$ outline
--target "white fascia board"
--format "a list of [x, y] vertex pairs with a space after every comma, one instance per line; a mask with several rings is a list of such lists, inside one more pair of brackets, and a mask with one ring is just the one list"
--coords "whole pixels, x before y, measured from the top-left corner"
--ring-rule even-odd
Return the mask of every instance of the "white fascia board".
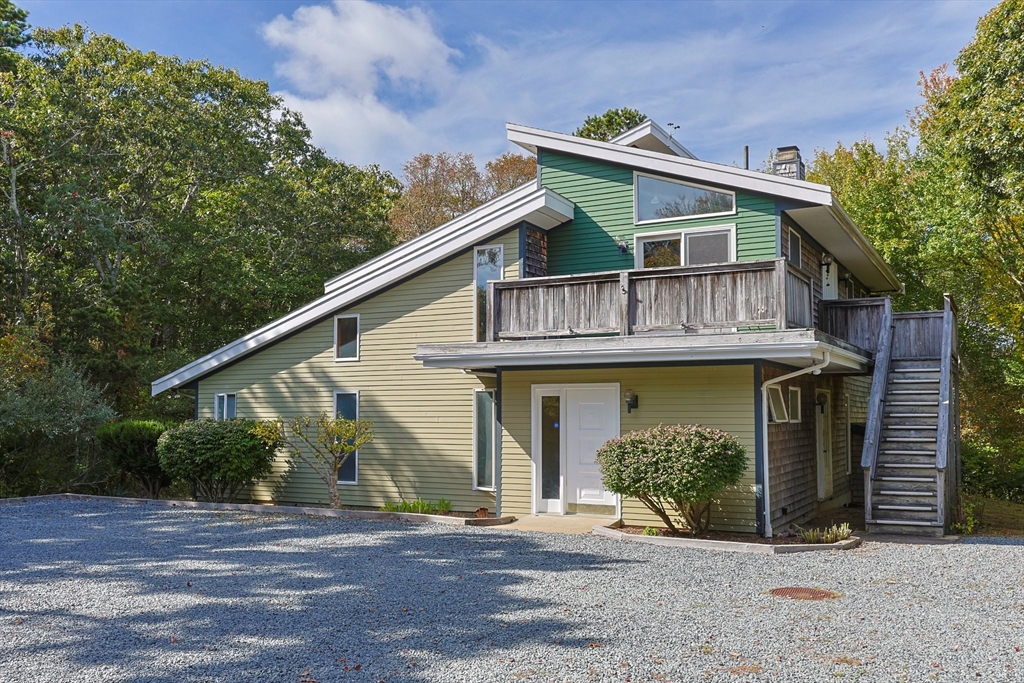
[[608, 143], [507, 123], [507, 134], [510, 141], [536, 154], [538, 148], [601, 161], [674, 177], [694, 180], [728, 188], [830, 207], [834, 199], [829, 186], [696, 160], [676, 157], [618, 144]]
[[849, 237], [860, 249], [892, 287], [888, 290], [875, 290], [879, 292], [903, 292], [903, 284], [899, 281], [898, 277], [839, 203], [836, 201], [829, 207], [829, 211]]
[[331, 281], [324, 296], [241, 338], [151, 383], [152, 396], [184, 385], [223, 364], [235, 360], [339, 310], [394, 283], [411, 276], [524, 220], [548, 229], [573, 218], [574, 204], [547, 188], [538, 188], [531, 182], [506, 194], [347, 272]]
[[609, 143], [627, 146], [637, 146], [642, 149], [648, 149], [644, 144], [645, 139], [653, 139], [671, 153], [679, 157], [691, 159], [698, 159], [689, 150], [675, 140], [653, 120], [648, 119], [641, 124], [611, 139]]
[[623, 346], [615, 348], [573, 349], [540, 349], [508, 352], [485, 350], [475, 353], [469, 350], [461, 353], [443, 352], [438, 345], [421, 345], [413, 357], [427, 367], [438, 368], [548, 366], [564, 367], [576, 364], [620, 364], [674, 362], [750, 361], [758, 359], [819, 361], [827, 350], [831, 355], [832, 363], [860, 372], [869, 365], [870, 360], [850, 351], [819, 341], [803, 341], [772, 343], [763, 342], [682, 347], [661, 347]]

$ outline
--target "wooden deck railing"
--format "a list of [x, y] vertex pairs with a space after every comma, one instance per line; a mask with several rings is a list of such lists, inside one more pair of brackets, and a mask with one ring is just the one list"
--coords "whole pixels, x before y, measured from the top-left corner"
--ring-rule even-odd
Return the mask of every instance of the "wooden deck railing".
[[678, 331], [698, 331], [707, 329], [760, 328], [788, 329], [813, 326], [811, 284], [807, 278], [782, 259], [712, 265], [641, 270], [490, 282], [487, 295], [487, 341], [596, 335], [626, 335]]
[[956, 308], [951, 296], [947, 293], [944, 297], [944, 309], [941, 316], [940, 369], [939, 404], [936, 443], [936, 468], [938, 472], [938, 521], [948, 528], [951, 521], [950, 517], [956, 506], [956, 493], [959, 489], [961, 477], [960, 456], [959, 382], [959, 358]]

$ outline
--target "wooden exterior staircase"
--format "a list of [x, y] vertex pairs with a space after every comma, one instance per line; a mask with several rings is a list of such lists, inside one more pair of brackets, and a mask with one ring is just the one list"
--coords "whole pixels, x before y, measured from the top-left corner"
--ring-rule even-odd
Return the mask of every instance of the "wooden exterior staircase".
[[869, 531], [940, 536], [945, 534], [954, 520], [960, 479], [959, 371], [955, 306], [947, 294], [943, 311], [893, 314], [888, 304], [884, 313], [875, 365], [862, 460], [865, 478], [865, 520]]

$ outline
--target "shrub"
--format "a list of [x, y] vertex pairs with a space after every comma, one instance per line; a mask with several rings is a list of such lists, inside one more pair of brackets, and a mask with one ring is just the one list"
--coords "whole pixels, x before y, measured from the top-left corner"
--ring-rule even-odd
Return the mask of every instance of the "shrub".
[[172, 477], [189, 481], [203, 499], [218, 502], [231, 502], [240, 490], [265, 477], [271, 472], [275, 451], [281, 444], [281, 433], [277, 423], [238, 419], [218, 421], [189, 421], [167, 431], [159, 438], [157, 450], [161, 467]]
[[294, 455], [311, 467], [327, 486], [331, 509], [340, 509], [342, 505], [338, 485], [339, 471], [349, 457], [364, 445], [372, 441], [374, 437], [372, 422], [358, 419], [334, 418], [322, 412], [318, 417], [297, 416], [289, 421], [289, 430], [294, 438], [284, 443]]
[[654, 537], [659, 536], [659, 531], [655, 528], [650, 526], [646, 526], [641, 533], [642, 536]]
[[381, 510], [387, 512], [413, 513], [420, 514], [448, 514], [451, 510], [452, 502], [442, 498], [435, 503], [419, 498], [413, 501], [386, 502], [381, 506]]
[[712, 497], [724, 488], [738, 483], [747, 467], [746, 451], [736, 438], [725, 432], [698, 425], [660, 426], [646, 430], [631, 432], [608, 441], [597, 451], [597, 459], [604, 477], [604, 486], [612, 492], [637, 498], [663, 521], [671, 534], [678, 535], [680, 531], [670, 512], [678, 515], [692, 534], [704, 533], [709, 525]]
[[158, 439], [170, 426], [160, 422], [149, 420], [124, 420], [103, 425], [95, 434], [100, 447], [107, 455], [114, 466], [135, 478], [142, 486], [151, 498], [158, 499], [162, 488], [170, 484], [172, 479], [161, 466], [157, 451]]
[[846, 539], [850, 537], [852, 533], [851, 527], [847, 522], [839, 526], [835, 525], [831, 527], [823, 529], [816, 528], [814, 529], [801, 531], [801, 539], [804, 543], [811, 544], [832, 544]]
[[974, 434], [964, 434], [961, 444], [963, 488], [968, 493], [1020, 503], [1024, 503], [1024, 456], [1021, 452], [1021, 447], [1017, 439], [1005, 439], [996, 443]]

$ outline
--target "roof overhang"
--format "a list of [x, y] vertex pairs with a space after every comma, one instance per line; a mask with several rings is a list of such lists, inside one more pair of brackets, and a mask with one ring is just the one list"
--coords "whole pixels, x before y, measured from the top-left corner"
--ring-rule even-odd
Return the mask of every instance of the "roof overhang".
[[697, 181], [738, 190], [813, 204], [831, 205], [834, 200], [829, 186], [688, 158], [684, 158], [610, 142], [603, 142], [507, 123], [507, 136], [510, 141], [535, 154], [541, 149], [582, 157], [670, 176]]
[[325, 285], [325, 295], [269, 324], [154, 381], [151, 386], [152, 394], [182, 387], [214, 371], [217, 367], [237, 360], [323, 319], [377, 292], [435, 265], [524, 221], [545, 229], [550, 229], [573, 218], [574, 204], [549, 189], [537, 187], [534, 181], [516, 189], [336, 277]]
[[567, 367], [577, 365], [618, 365], [691, 362], [702, 363], [763, 360], [793, 367], [806, 367], [822, 361], [826, 352], [830, 354], [829, 373], [865, 373], [872, 364], [871, 354], [816, 330], [801, 330], [715, 334], [603, 337], [499, 342], [419, 345], [414, 357], [427, 367], [444, 368], [490, 368], [513, 369], [519, 367]]
[[838, 203], [832, 205], [790, 209], [784, 212], [795, 221], [830, 254], [874, 293], [902, 292], [903, 286], [896, 275]]
[[648, 119], [639, 125], [613, 138], [609, 142], [611, 143], [684, 158], [697, 159], [689, 150], [679, 143], [668, 133], [652, 120]]

